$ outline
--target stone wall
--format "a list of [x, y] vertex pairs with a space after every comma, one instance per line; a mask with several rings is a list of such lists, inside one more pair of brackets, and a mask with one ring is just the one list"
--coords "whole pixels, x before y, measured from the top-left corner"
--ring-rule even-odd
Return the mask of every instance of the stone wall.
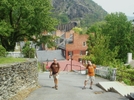
[[[0, 100], [8, 100], [16, 95], [21, 91], [23, 91], [27, 89], [37, 87], [38, 85], [38, 78], [37, 61], [34, 59], [29, 60], [31, 59], [27, 60], [29, 61], [19, 63], [15, 63], [3, 65], [0, 65]], [[11, 100], [15, 100], [17, 99], [13, 99]]]

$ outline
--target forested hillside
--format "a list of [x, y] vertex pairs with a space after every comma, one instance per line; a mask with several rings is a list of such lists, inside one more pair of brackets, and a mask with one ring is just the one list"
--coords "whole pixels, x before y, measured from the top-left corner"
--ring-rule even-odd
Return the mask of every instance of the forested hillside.
[[52, 4], [54, 9], [51, 11], [53, 12], [53, 16], [57, 18], [60, 22], [60, 23], [64, 24], [62, 23], [67, 23], [71, 21], [76, 21], [80, 22], [80, 25], [84, 27], [86, 26], [86, 27], [91, 25], [92, 23], [103, 20], [104, 18], [107, 14], [107, 13], [104, 9], [103, 10], [101, 6], [97, 5], [94, 1], [90, 0], [52, 0]]

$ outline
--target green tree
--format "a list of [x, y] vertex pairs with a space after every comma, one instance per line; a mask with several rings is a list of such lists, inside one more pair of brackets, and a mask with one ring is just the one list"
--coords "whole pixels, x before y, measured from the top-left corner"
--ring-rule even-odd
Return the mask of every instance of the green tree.
[[110, 50], [114, 50], [116, 46], [117, 47], [118, 45], [119, 49], [117, 59], [121, 59], [124, 62], [126, 62], [127, 57], [127, 53], [130, 52], [134, 53], [134, 43], [133, 41], [134, 37], [134, 33], [132, 33], [132, 22], [127, 20], [127, 18], [124, 13], [120, 13], [122, 12], [118, 13], [112, 13], [106, 16], [105, 21], [106, 19], [106, 23], [103, 29], [102, 28], [102, 32], [103, 34], [111, 37], [110, 40], [109, 48]]
[[1, 44], [0, 46], [0, 57], [5, 57], [6, 55], [6, 50]]
[[71, 30], [73, 30], [77, 33], [82, 34], [82, 30], [83, 32], [82, 28], [76, 27], [75, 27]]
[[40, 40], [36, 42], [38, 46], [39, 45], [42, 45], [42, 43], [45, 45], [47, 45], [47, 48], [43, 48], [46, 50], [48, 48], [56, 47], [57, 45], [56, 46], [56, 41], [55, 40], [60, 37], [56, 36], [48, 35], [42, 35], [44, 36], [40, 35], [39, 35], [38, 39]]
[[29, 58], [34, 58], [35, 56], [35, 49], [31, 47], [31, 46], [30, 42], [26, 42], [23, 48], [22, 49], [22, 55], [23, 53], [24, 57]]
[[88, 47], [88, 51], [89, 53], [87, 57], [83, 57], [89, 59], [90, 59], [95, 63], [101, 65], [107, 65], [109, 64], [116, 58], [118, 50], [118, 47], [116, 47], [112, 52], [109, 48], [110, 38], [110, 36], [107, 36], [103, 34], [102, 35], [102, 31], [106, 23], [104, 22], [98, 22], [94, 24], [90, 27], [88, 29], [86, 34], [90, 35], [89, 36], [87, 43]]
[[114, 60], [117, 55], [118, 47], [116, 47], [114, 51], [111, 51], [109, 48], [109, 43], [110, 37], [106, 36], [102, 35], [104, 34], [98, 33], [90, 33], [89, 36], [89, 38], [87, 42], [88, 46], [88, 49], [89, 55], [88, 55], [91, 60], [93, 60], [94, 63], [101, 65], [108, 65]]
[[48, 32], [54, 30], [57, 23], [57, 22], [53, 17], [52, 19], [50, 11], [52, 7], [51, 5], [51, 1], [49, 0], [0, 0], [0, 37], [0, 41], [3, 47], [8, 51], [14, 51], [15, 43], [18, 41], [23, 41], [25, 37], [26, 38], [29, 40], [30, 40], [34, 39], [32, 38], [33, 36], [37, 37], [41, 32], [46, 31]]
[[98, 33], [102, 33], [103, 26], [106, 24], [104, 21], [102, 21], [94, 23], [91, 27], [89, 27], [86, 33], [86, 34], [95, 33], [95, 34]]
[[61, 14], [57, 16], [57, 18], [59, 21], [59, 23], [64, 24], [68, 23], [69, 22], [69, 18], [68, 18], [67, 14]]

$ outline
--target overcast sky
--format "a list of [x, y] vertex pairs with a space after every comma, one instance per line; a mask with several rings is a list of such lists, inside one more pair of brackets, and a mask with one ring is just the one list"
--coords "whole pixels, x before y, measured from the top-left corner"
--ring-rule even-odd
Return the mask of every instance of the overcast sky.
[[114, 12], [112, 13], [117, 12], [121, 12], [125, 13], [126, 16], [130, 16], [134, 17], [134, 13], [133, 15], [134, 9], [134, 0], [92, 0], [95, 2], [99, 5], [106, 11], [109, 13]]

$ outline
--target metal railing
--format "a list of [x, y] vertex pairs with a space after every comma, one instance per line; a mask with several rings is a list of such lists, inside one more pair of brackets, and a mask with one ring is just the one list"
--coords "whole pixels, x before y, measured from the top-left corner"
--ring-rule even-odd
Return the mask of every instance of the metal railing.
[[[95, 73], [96, 75], [99, 75], [101, 77], [107, 78], [110, 79], [111, 81], [115, 81], [116, 80], [116, 71], [117, 69], [116, 68], [104, 67], [104, 66], [97, 66], [97, 68], [96, 68]], [[79, 65], [74, 65], [72, 64], [72, 66], [77, 66], [77, 67], [80, 67], [80, 70], [74, 70], [74, 71], [80, 72], [82, 74], [82, 72], [83, 70], [82, 70], [82, 66]], [[66, 71], [66, 70], [69, 71], [68, 67], [71, 67], [71, 64], [66, 64], [65, 68], [64, 69], [63, 71]], [[86, 69], [84, 70], [84, 74], [86, 74]], [[70, 71], [71, 71], [71, 68], [70, 68]], [[73, 69], [72, 69], [73, 70]]]
[[[66, 68], [68, 70], [68, 67], [70, 65], [70, 67], [72, 66], [77, 66], [77, 67], [80, 67], [80, 70], [77, 71], [80, 71], [81, 74], [82, 68], [80, 65], [74, 65], [74, 64], [66, 64], [66, 65], [63, 71], [66, 71]], [[69, 71], [72, 71], [73, 69]], [[71, 69], [71, 68], [70, 68]]]
[[98, 65], [95, 71], [95, 74], [100, 76], [111, 80], [114, 81], [116, 80], [116, 71], [117, 69], [116, 68], [112, 68], [103, 66], [100, 66]]
[[24, 55], [20, 52], [8, 52], [7, 55], [7, 57], [16, 57], [14, 58], [24, 57]]

